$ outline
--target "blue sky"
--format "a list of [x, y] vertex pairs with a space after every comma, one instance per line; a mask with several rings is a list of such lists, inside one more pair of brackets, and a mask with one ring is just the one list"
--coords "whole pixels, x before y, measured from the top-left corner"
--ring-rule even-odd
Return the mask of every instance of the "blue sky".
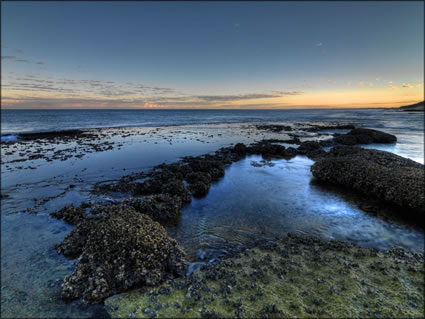
[[[378, 98], [378, 89], [388, 89], [394, 101], [412, 101], [423, 95], [424, 59], [424, 2], [173, 2], [2, 2], [2, 79], [6, 85], [1, 92], [12, 99], [2, 101], [17, 106], [21, 100], [26, 107], [31, 107], [31, 97], [36, 102], [50, 99], [57, 103], [68, 98], [67, 107], [72, 107], [72, 99], [80, 101], [81, 108], [84, 100], [111, 101], [121, 108], [120, 101], [132, 101], [130, 107], [144, 105], [170, 107], [201, 107], [242, 105], [254, 102], [263, 107], [270, 102], [273, 107], [292, 105], [310, 105], [315, 97], [320, 97], [323, 105], [334, 92], [338, 106], [344, 98], [350, 104], [350, 94], [341, 95], [343, 91], [352, 91], [356, 99], [360, 93]], [[44, 81], [52, 81], [49, 85], [40, 85]]]

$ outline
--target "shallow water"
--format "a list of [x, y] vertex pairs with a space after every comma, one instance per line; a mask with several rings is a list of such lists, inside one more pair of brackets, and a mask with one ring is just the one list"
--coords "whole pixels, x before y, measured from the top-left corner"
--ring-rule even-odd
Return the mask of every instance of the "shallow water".
[[261, 162], [261, 156], [251, 156], [232, 164], [226, 171], [225, 177], [213, 185], [205, 198], [194, 201], [183, 209], [183, 214], [177, 226], [170, 228], [170, 234], [180, 242], [195, 261], [210, 260], [225, 252], [223, 249], [243, 244], [254, 239], [282, 237], [289, 232], [294, 233], [319, 236], [323, 238], [344, 240], [364, 246], [385, 249], [393, 247], [402, 247], [412, 251], [422, 252], [424, 248], [424, 232], [420, 229], [416, 229], [406, 224], [383, 220], [365, 213], [359, 206], [360, 202], [353, 197], [349, 198], [344, 192], [332, 192], [315, 182], [310, 172], [310, 167], [314, 162], [303, 156], [298, 156], [290, 160], [273, 160], [260, 167], [256, 164]]
[[[118, 179], [122, 176], [150, 168], [163, 162], [173, 162], [182, 156], [208, 153], [237, 142], [250, 143], [263, 138], [287, 138], [276, 134], [251, 132], [238, 124], [213, 124], [169, 127], [162, 129], [160, 134], [128, 137], [112, 136], [124, 146], [108, 151], [88, 154], [82, 158], [48, 162], [41, 160], [6, 165], [2, 164], [2, 194], [9, 195], [1, 203], [1, 286], [1, 317], [87, 317], [104, 315], [102, 306], [89, 306], [76, 302], [66, 305], [60, 298], [60, 283], [63, 277], [71, 273], [74, 263], [57, 254], [52, 246], [60, 241], [73, 229], [63, 222], [49, 217], [48, 214], [70, 203], [77, 205], [83, 201], [103, 199], [89, 193], [94, 182]], [[407, 224], [382, 219], [365, 212], [358, 197], [319, 184], [314, 181], [309, 170], [312, 162], [307, 158], [299, 156], [289, 161], [284, 160], [272, 161], [275, 166], [253, 167], [251, 161], [260, 162], [261, 158], [254, 156], [233, 164], [227, 168], [225, 177], [212, 186], [206, 198], [195, 200], [184, 209], [178, 225], [168, 229], [182, 244], [195, 262], [205, 262], [223, 254], [234, 245], [241, 245], [259, 237], [271, 237], [280, 236], [290, 232], [314, 234], [327, 238], [336, 238], [378, 248], [388, 248], [394, 245], [417, 251], [424, 251], [424, 232]], [[354, 112], [327, 112], [315, 120], [354, 122], [356, 126], [380, 129], [397, 135], [399, 143], [388, 145], [368, 145], [364, 147], [383, 149], [423, 163], [424, 136], [423, 115], [371, 110], [363, 110]], [[57, 196], [39, 207], [37, 215], [21, 213], [45, 196]], [[285, 121], [313, 121], [312, 113], [292, 112]], [[24, 169], [30, 164], [36, 169]], [[71, 184], [76, 186], [71, 189], [67, 188]]]

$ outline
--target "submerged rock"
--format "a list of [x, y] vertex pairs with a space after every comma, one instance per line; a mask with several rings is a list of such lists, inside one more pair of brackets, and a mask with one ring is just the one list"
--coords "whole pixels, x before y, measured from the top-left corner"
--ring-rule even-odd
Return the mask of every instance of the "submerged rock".
[[174, 220], [181, 215], [181, 211], [182, 201], [180, 197], [176, 195], [172, 196], [168, 194], [160, 194], [156, 195], [145, 196], [143, 199], [137, 198], [133, 198], [124, 202], [124, 204], [133, 207], [137, 211], [150, 217], [155, 221], [162, 222], [166, 222]]
[[356, 128], [345, 134], [341, 135], [337, 135], [334, 139], [335, 142], [340, 144], [347, 145], [365, 144], [378, 143], [395, 143], [397, 140], [396, 136], [383, 132], [377, 130], [362, 128]]
[[157, 285], [165, 280], [184, 275], [186, 268], [185, 255], [175, 240], [169, 237], [166, 231], [159, 223], [155, 222], [149, 217], [138, 212], [134, 208], [124, 205], [104, 206], [102, 213], [88, 217], [83, 221], [67, 236], [62, 244], [58, 245], [58, 250], [70, 258], [80, 255], [73, 273], [65, 278], [62, 285], [62, 298], [68, 300], [81, 299], [88, 303], [100, 303], [107, 297], [127, 290], [134, 287], [149, 286]]
[[399, 206], [409, 208], [421, 212], [422, 216], [425, 207], [424, 202], [424, 186], [425, 182], [423, 165], [413, 161], [388, 152], [354, 147], [341, 146], [333, 148], [325, 158], [318, 161], [311, 168], [312, 175], [322, 181], [340, 185], [356, 190], [368, 196], [374, 196], [381, 199], [395, 204]]

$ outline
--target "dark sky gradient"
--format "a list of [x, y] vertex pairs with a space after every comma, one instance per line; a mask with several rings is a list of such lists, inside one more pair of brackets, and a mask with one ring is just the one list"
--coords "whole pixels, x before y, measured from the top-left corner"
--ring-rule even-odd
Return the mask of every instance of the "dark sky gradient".
[[[273, 91], [299, 93], [295, 105], [310, 104], [312, 97], [357, 90], [357, 94], [367, 87], [372, 96], [382, 89], [390, 90], [392, 95], [405, 84], [407, 90], [398, 90], [397, 99], [414, 100], [423, 92], [424, 24], [424, 2], [363, 2], [156, 2], [2, 2], [2, 75], [11, 86], [4, 88], [6, 96], [19, 98], [19, 81], [26, 75], [31, 75], [40, 80], [52, 79], [85, 80], [106, 82], [110, 81], [124, 88], [126, 83], [171, 89], [172, 91], [140, 93], [133, 91], [115, 95], [121, 99], [136, 98], [142, 103], [169, 106], [174, 105], [166, 97], [179, 98], [181, 108], [186, 100], [191, 106], [195, 105], [199, 95], [219, 96], [257, 94], [269, 94]], [[109, 98], [89, 89], [82, 81], [72, 92], [80, 98]], [[57, 93], [71, 88], [62, 86]], [[39, 95], [47, 94], [44, 89]], [[341, 103], [342, 95], [336, 104]]]

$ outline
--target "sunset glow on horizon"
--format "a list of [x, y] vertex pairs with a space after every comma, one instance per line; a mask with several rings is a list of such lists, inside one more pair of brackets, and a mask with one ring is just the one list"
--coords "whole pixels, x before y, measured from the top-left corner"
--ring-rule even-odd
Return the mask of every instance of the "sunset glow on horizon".
[[396, 107], [416, 103], [424, 100], [424, 2], [265, 2], [176, 2], [99, 2], [2, 2], [2, 69], [1, 106], [6, 109], [268, 109], [315, 108], [365, 108]]

